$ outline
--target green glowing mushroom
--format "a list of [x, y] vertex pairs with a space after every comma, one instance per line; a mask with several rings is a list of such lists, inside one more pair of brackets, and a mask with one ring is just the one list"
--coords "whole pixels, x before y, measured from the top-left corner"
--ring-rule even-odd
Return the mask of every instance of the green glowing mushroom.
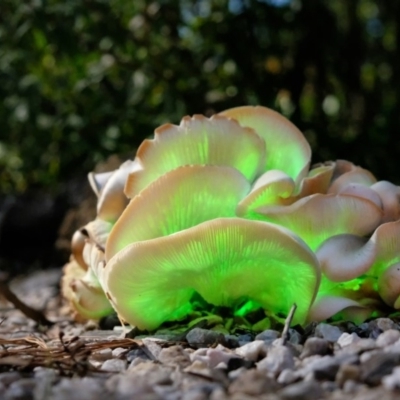
[[262, 171], [265, 163], [265, 144], [262, 138], [251, 129], [242, 127], [232, 119], [216, 115], [210, 118], [199, 115], [191, 117], [184, 117], [179, 126], [166, 124], [156, 129], [154, 139], [144, 141], [139, 148], [135, 159], [143, 168], [131, 174], [126, 181], [125, 193], [131, 199], [152, 182], [166, 173], [180, 166], [189, 165], [206, 165], [229, 166], [238, 170], [250, 181], [254, 180]]
[[305, 138], [298, 128], [287, 119], [275, 111], [264, 107], [243, 106], [223, 111], [220, 115], [233, 118], [239, 122], [241, 126], [253, 128], [258, 135], [263, 138], [266, 146], [266, 164], [263, 171], [274, 170], [279, 170], [285, 173], [295, 181], [298, 182], [307, 175], [310, 163], [311, 155], [311, 150], [310, 146]]
[[[377, 205], [366, 199], [347, 195], [333, 195], [315, 194], [301, 199], [294, 203], [288, 206], [265, 207], [261, 206], [255, 210], [258, 214], [257, 219], [275, 223], [290, 229], [301, 237], [314, 251], [327, 239], [338, 234], [348, 233], [363, 236], [372, 232], [380, 223], [382, 216], [382, 211]], [[368, 214], [368, 218], [364, 217]]]
[[321, 286], [319, 297], [323, 292], [326, 296], [333, 293], [338, 294], [337, 290], [345, 288], [349, 291], [340, 293], [342, 298], [358, 300], [375, 298], [379, 295], [390, 307], [400, 308], [400, 276], [399, 272], [400, 260], [400, 220], [380, 225], [369, 239], [353, 235], [340, 235], [332, 237], [322, 244], [316, 253], [326, 280], [330, 281], [330, 288], [326, 283]]
[[180, 167], [163, 175], [150, 184], [135, 197], [131, 201], [113, 228], [106, 245], [106, 259], [108, 260], [118, 252], [128, 245], [138, 241], [147, 240], [172, 234], [206, 221], [219, 217], [234, 217], [237, 204], [249, 191], [250, 185], [246, 178], [236, 169], [229, 167], [193, 165]]
[[287, 314], [294, 302], [298, 306], [293, 324], [304, 322], [317, 290], [320, 277], [318, 263], [314, 255], [301, 239], [286, 229], [273, 224], [236, 218], [218, 218], [171, 235], [129, 245], [109, 259], [103, 271], [103, 284], [108, 297], [121, 318], [142, 329], [152, 330], [159, 326], [162, 322], [182, 318], [192, 310], [191, 299], [195, 293], [200, 294], [204, 300], [213, 305], [233, 307], [244, 300], [254, 301], [270, 312]]

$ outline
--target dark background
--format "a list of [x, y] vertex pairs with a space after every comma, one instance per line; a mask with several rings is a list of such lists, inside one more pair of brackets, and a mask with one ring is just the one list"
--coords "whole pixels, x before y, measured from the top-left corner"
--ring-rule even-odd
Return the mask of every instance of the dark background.
[[[378, 178], [400, 183], [399, 167], [400, 145], [399, 135], [400, 119], [400, 2], [391, 0], [155, 0], [67, 0], [1, 0], [0, 5], [0, 188], [3, 220], [6, 195], [44, 190], [57, 199], [56, 212], [60, 221], [73, 191], [82, 187], [74, 183], [85, 176], [96, 164], [115, 153], [131, 157], [142, 140], [151, 135], [155, 127], [166, 122], [178, 123], [183, 115], [196, 113], [211, 114], [237, 105], [259, 104], [276, 109], [291, 119], [303, 132], [312, 145], [314, 163], [343, 157], [371, 170]], [[5, 248], [4, 222], [2, 234], [0, 228], [0, 250]], [[46, 202], [36, 198], [32, 200], [40, 205]], [[21, 209], [35, 209], [24, 203]]]

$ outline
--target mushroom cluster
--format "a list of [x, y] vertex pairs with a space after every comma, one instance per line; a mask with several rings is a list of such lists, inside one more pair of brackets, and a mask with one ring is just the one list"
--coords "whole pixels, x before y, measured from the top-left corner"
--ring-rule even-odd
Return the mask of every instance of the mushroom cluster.
[[116, 311], [120, 319], [140, 329], [154, 330], [164, 322], [182, 319], [191, 312], [199, 295], [209, 305], [229, 307], [238, 315], [261, 307], [267, 315], [286, 316], [295, 302], [298, 307], [292, 324], [302, 324], [310, 320], [324, 320], [336, 315], [360, 321], [384, 309], [385, 305], [400, 309], [400, 187], [386, 181], [378, 182], [370, 172], [342, 159], [310, 167], [311, 149], [301, 132], [288, 120], [276, 112], [264, 107], [245, 106], [228, 110], [209, 118], [199, 115], [183, 118], [179, 126], [167, 124], [156, 129], [154, 139], [143, 141], [133, 161], [124, 162], [116, 171], [89, 175], [89, 181], [98, 198], [96, 218], [73, 235], [71, 260], [64, 268], [63, 293], [79, 317], [97, 319]]

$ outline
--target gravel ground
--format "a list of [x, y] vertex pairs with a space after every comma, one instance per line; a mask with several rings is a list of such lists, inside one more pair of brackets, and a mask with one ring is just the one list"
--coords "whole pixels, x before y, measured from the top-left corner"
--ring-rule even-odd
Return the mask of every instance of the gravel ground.
[[303, 330], [290, 329], [285, 341], [280, 330], [267, 329], [256, 335], [250, 331], [232, 334], [219, 330], [217, 324], [210, 329], [198, 327], [180, 333], [164, 331], [152, 336], [138, 336], [130, 338], [121, 330], [99, 330], [95, 323], [79, 324], [73, 322], [63, 313], [57, 289], [61, 271], [37, 272], [26, 278], [13, 282], [12, 288], [19, 297], [35, 308], [46, 310], [47, 318], [56, 323], [49, 329], [41, 328], [9, 304], [0, 302], [0, 399], [9, 400], [85, 399], [89, 400], [116, 399], [176, 400], [275, 399], [350, 399], [354, 400], [397, 399], [400, 393], [400, 325], [395, 319], [381, 318], [356, 326], [350, 323], [335, 324], [314, 324]]

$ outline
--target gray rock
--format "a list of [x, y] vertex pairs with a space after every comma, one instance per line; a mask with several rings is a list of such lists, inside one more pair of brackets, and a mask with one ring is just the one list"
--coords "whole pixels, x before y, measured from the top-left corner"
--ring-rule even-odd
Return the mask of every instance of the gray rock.
[[266, 357], [265, 356], [267, 352], [267, 346], [263, 340], [256, 340], [254, 341], [246, 344], [236, 349], [235, 350], [236, 354], [251, 361], [257, 362], [260, 358]]
[[316, 337], [312, 337], [307, 339], [304, 345], [303, 350], [300, 356], [301, 359], [303, 359], [310, 356], [318, 354], [319, 355], [324, 355], [332, 353], [332, 344], [328, 340]]
[[264, 359], [257, 363], [257, 369], [261, 371], [270, 372], [276, 375], [280, 373], [285, 369], [294, 369], [295, 364], [293, 355], [292, 351], [288, 348], [284, 346], [278, 346], [269, 348], [267, 355]]
[[343, 332], [339, 338], [338, 337], [337, 344], [341, 347], [345, 347], [358, 342], [362, 339], [355, 333], [354, 332], [350, 334], [346, 332]]
[[4, 385], [6, 387], [10, 385], [12, 383], [22, 378], [22, 376], [19, 372], [13, 371], [9, 372], [6, 372], [0, 373], [0, 383]]
[[198, 347], [209, 346], [214, 345], [220, 343], [224, 343], [225, 338], [223, 334], [218, 332], [213, 331], [200, 328], [195, 328], [190, 330], [186, 336], [186, 338], [189, 344], [194, 347]]
[[339, 387], [343, 387], [346, 381], [358, 381], [360, 378], [361, 374], [361, 370], [359, 366], [357, 365], [345, 364], [341, 364], [343, 365], [340, 365], [339, 369], [336, 375], [336, 379], [335, 380]]
[[104, 399], [104, 389], [100, 380], [93, 378], [85, 377], [81, 379], [75, 378], [71, 379], [63, 378], [57, 385], [53, 387], [50, 398], [56, 400], [69, 400], [74, 399], [97, 400]]
[[338, 327], [328, 324], [324, 323], [320, 323], [316, 326], [315, 331], [315, 336], [321, 338], [322, 338], [331, 342], [336, 342], [342, 334], [342, 332]]
[[296, 382], [300, 378], [299, 374], [295, 371], [291, 369], [284, 369], [279, 375], [277, 382], [283, 385], [287, 385]]
[[90, 358], [96, 361], [103, 362], [112, 358], [113, 356], [112, 350], [108, 348], [104, 349], [103, 349], [96, 352], [93, 352]]
[[395, 343], [396, 341], [400, 339], [400, 331], [393, 329], [388, 329], [378, 336], [377, 340], [376, 341], [376, 345], [379, 347], [385, 347]]
[[394, 353], [388, 353], [380, 352], [382, 353], [375, 354], [362, 364], [361, 367], [362, 371], [361, 376], [362, 381], [363, 381], [370, 385], [378, 385], [383, 377], [392, 373], [393, 369], [399, 364], [400, 360], [400, 354]]
[[396, 390], [400, 389], [400, 366], [396, 366], [393, 370], [391, 374], [386, 376], [382, 378], [382, 384], [386, 389], [391, 390]]
[[271, 393], [277, 390], [279, 386], [274, 379], [270, 378], [260, 371], [254, 369], [246, 370], [240, 374], [236, 380], [229, 386], [229, 394], [240, 394], [252, 396], [256, 396], [267, 393]]
[[288, 330], [289, 338], [288, 342], [295, 345], [299, 345], [302, 341], [302, 336], [299, 332], [294, 329], [291, 328]]
[[118, 372], [125, 371], [127, 367], [127, 363], [126, 360], [118, 359], [111, 359], [105, 361], [100, 368], [100, 370], [110, 372]]
[[358, 360], [357, 356], [353, 355], [329, 356], [328, 355], [319, 358], [315, 357], [311, 361], [306, 363], [307, 359], [304, 360], [305, 364], [303, 368], [297, 371], [299, 374], [304, 377], [308, 375], [318, 380], [334, 380], [337, 372], [339, 369], [340, 365], [349, 364], [355, 364]]
[[260, 333], [255, 337], [256, 340], [260, 340], [264, 341], [267, 345], [271, 344], [273, 341], [279, 337], [280, 337], [280, 333], [277, 331], [269, 329], [267, 329]]
[[5, 396], [5, 400], [33, 400], [33, 392], [36, 385], [36, 380], [29, 378], [23, 378], [10, 384], [7, 391]]
[[159, 354], [158, 359], [161, 363], [168, 365], [177, 366], [183, 368], [187, 367], [191, 363], [189, 355], [183, 350], [182, 346], [176, 345], [167, 348], [163, 348]]
[[320, 400], [324, 396], [324, 392], [319, 383], [310, 379], [309, 381], [304, 381], [292, 384], [280, 391], [280, 395], [282, 399], [289, 400]]

